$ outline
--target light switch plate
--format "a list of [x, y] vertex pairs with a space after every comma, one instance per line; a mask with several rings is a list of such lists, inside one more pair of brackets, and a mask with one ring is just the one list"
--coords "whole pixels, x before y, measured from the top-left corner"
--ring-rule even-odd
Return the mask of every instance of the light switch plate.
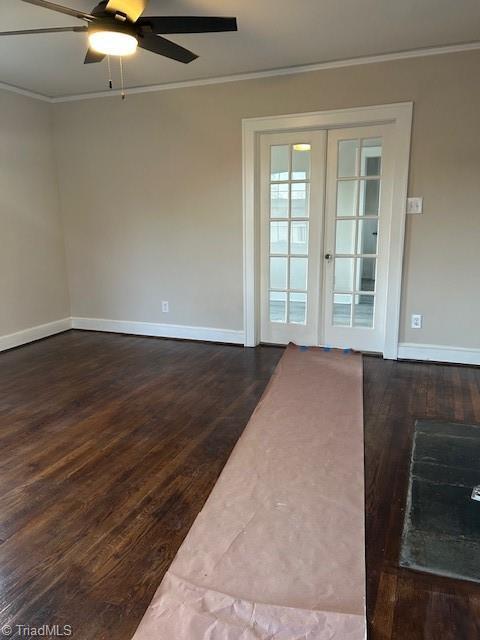
[[419, 214], [423, 213], [423, 197], [408, 197], [407, 200], [407, 214]]

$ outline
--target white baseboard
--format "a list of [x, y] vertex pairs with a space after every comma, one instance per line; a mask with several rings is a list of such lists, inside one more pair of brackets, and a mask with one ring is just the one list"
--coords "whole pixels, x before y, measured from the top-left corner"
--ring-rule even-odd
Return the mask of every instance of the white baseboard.
[[36, 326], [10, 334], [2, 336], [0, 336], [0, 351], [6, 350], [65, 331], [71, 329], [71, 318], [64, 318], [59, 320]]
[[461, 347], [453, 347], [441, 345], [422, 344], [410, 343], [400, 343], [398, 350], [398, 358], [403, 359], [421, 360], [462, 364], [475, 365], [480, 365], [480, 349], [467, 348]]
[[215, 328], [144, 322], [125, 321], [95, 318], [86, 318], [72, 317], [72, 328], [76, 329], [119, 333], [157, 337], [217, 342], [237, 344], [244, 344], [244, 332], [240, 330], [221, 329]]
[[[244, 344], [244, 331], [236, 330], [168, 324], [115, 320], [95, 318], [84, 318], [74, 317], [62, 319], [30, 328], [0, 337], [0, 352], [71, 329], [76, 329], [158, 337], [239, 344]], [[398, 359], [405, 359], [452, 363], [472, 365], [480, 365], [480, 349], [427, 344], [405, 343], [400, 343], [398, 349]]]

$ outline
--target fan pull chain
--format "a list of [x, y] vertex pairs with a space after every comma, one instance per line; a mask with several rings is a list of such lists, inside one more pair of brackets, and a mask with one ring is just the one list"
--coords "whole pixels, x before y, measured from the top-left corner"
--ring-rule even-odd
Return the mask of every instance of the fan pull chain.
[[124, 85], [124, 80], [123, 61], [121, 56], [119, 57], [120, 65], [121, 87], [121, 94], [122, 100], [125, 100], [126, 98], [125, 90]]
[[113, 83], [111, 69], [111, 65], [110, 56], [107, 56], [108, 70], [108, 75], [109, 81], [108, 79], [109, 89], [112, 90], [113, 88]]

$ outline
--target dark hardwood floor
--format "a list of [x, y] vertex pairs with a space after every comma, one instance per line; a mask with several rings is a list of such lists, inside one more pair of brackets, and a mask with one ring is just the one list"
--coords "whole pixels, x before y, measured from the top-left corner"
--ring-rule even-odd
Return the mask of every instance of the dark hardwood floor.
[[169, 564], [206, 499], [281, 356], [283, 349], [266, 347], [253, 350], [236, 347], [72, 331], [0, 355], [0, 624], [40, 626], [44, 624], [72, 625], [74, 640], [129, 640]]
[[406, 362], [396, 362], [364, 357], [365, 434], [367, 557], [367, 603], [370, 640], [478, 640], [480, 636], [480, 585], [403, 569], [398, 566], [400, 539], [402, 529], [414, 424], [417, 418], [430, 418], [462, 423], [480, 423], [480, 368]]
[[[72, 331], [0, 355], [0, 626], [12, 622], [14, 639], [20, 637], [14, 625], [71, 624], [74, 640], [129, 640], [172, 558], [204, 502], [265, 387], [283, 349], [273, 347], [247, 348]], [[374, 358], [364, 358], [365, 392], [368, 606], [370, 640], [471, 640], [480, 638], [480, 585], [411, 572], [397, 567], [412, 432], [416, 417], [480, 423], [480, 369], [422, 364], [389, 362]]]

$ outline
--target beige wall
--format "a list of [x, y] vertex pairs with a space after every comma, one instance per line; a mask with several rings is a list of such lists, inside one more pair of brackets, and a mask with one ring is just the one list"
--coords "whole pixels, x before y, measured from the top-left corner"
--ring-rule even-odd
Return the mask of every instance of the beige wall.
[[60, 217], [58, 191], [53, 152], [50, 105], [21, 95], [0, 91], [0, 337], [8, 334], [70, 316], [66, 276], [63, 233]]
[[[480, 63], [480, 51], [373, 64], [288, 76], [127, 96], [125, 104], [118, 97], [55, 104], [55, 137], [65, 228], [73, 316], [171, 323], [232, 329], [242, 329], [242, 275], [241, 118], [414, 100], [415, 106], [411, 167], [410, 194], [424, 196], [424, 216], [409, 217], [407, 227], [401, 330], [402, 341], [479, 348], [480, 286], [480, 152], [480, 85], [477, 80]], [[420, 331], [408, 328], [410, 313], [423, 313], [425, 326]], [[171, 313], [161, 314], [161, 299], [170, 301]]]

